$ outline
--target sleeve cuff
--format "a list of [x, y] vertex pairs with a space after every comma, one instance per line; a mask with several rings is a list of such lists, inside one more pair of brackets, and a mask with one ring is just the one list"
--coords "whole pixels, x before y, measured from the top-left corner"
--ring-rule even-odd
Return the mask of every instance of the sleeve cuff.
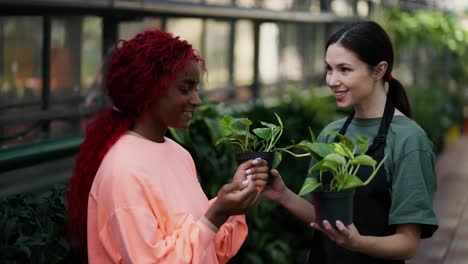
[[217, 233], [219, 230], [219, 228], [218, 228], [210, 221], [204, 216], [202, 216], [199, 220], [200, 222], [206, 226], [215, 233]]

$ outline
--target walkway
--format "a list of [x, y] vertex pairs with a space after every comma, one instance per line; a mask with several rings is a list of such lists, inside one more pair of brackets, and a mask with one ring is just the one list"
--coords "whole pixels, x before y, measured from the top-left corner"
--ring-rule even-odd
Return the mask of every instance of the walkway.
[[439, 228], [431, 239], [423, 240], [420, 247], [418, 254], [415, 258], [407, 262], [409, 264], [468, 264], [468, 136], [464, 136], [448, 147], [438, 158], [436, 168], [438, 180], [437, 191], [435, 197], [435, 208], [439, 221]]

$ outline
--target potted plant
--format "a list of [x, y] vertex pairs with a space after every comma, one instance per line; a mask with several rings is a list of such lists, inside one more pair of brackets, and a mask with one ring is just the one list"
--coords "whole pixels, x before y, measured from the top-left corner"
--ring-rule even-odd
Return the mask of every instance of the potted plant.
[[269, 174], [269, 178], [268, 182], [271, 182], [271, 169], [277, 167], [282, 160], [282, 156], [281, 152], [286, 152], [297, 157], [302, 157], [309, 156], [309, 153], [299, 154], [294, 153], [289, 150], [297, 145], [293, 144], [283, 147], [276, 146], [277, 141], [278, 141], [283, 133], [283, 124], [281, 118], [275, 113], [278, 124], [274, 124], [260, 121], [261, 126], [254, 128], [251, 132], [252, 121], [245, 117], [235, 118], [230, 115], [225, 115], [220, 119], [221, 137], [217, 140], [216, 144], [227, 142], [239, 148], [240, 152], [236, 154], [236, 159], [239, 164], [244, 162], [250, 159], [254, 159], [260, 157], [268, 162]]
[[[327, 143], [316, 142], [315, 136], [311, 133], [313, 142], [303, 141], [297, 145], [307, 151], [317, 162], [309, 169], [309, 173], [319, 171], [312, 177], [307, 177], [299, 193], [300, 197], [311, 192], [316, 210], [317, 222], [320, 223], [324, 220], [327, 220], [335, 227], [336, 220], [341, 220], [344, 224], [348, 225], [352, 223], [353, 215], [353, 203], [355, 188], [364, 186], [370, 183], [385, 160], [386, 155], [379, 164], [370, 156], [365, 154], [369, 146], [367, 137], [357, 137], [355, 145], [349, 138], [334, 131], [329, 131], [328, 134], [333, 134], [339, 138], [339, 142]], [[360, 166], [371, 166], [374, 172], [364, 181], [356, 176]]]

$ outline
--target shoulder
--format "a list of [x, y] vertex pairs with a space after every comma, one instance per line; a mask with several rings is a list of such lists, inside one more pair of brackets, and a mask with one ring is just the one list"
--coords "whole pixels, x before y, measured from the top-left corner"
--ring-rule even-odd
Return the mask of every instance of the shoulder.
[[427, 136], [426, 132], [413, 120], [405, 116], [398, 115], [393, 118], [389, 132], [389, 137], [393, 139], [393, 143], [400, 146], [403, 149], [407, 151], [433, 151], [433, 145]]

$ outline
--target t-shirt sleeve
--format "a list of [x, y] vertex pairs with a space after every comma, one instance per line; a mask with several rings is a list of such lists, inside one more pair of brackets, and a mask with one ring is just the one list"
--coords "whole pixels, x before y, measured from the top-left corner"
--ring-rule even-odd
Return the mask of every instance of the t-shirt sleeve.
[[438, 227], [438, 222], [433, 207], [434, 194], [436, 190], [435, 161], [434, 155], [432, 151], [422, 150], [415, 150], [406, 154], [398, 160], [394, 162], [394, 172], [392, 176], [391, 189], [392, 202], [389, 214], [389, 225], [393, 225], [409, 223], [416, 223], [422, 225], [421, 238], [427, 238], [431, 237]]

